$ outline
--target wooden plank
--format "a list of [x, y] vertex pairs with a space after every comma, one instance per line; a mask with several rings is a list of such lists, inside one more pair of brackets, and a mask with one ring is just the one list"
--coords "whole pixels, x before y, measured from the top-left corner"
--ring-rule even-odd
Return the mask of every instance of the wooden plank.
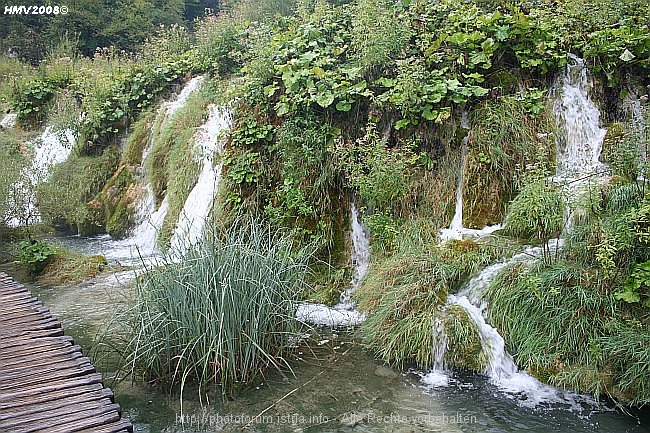
[[12, 399], [30, 396], [34, 396], [48, 392], [72, 388], [80, 386], [98, 383], [102, 384], [102, 378], [100, 374], [93, 374], [72, 380], [64, 381], [58, 381], [39, 388], [28, 389], [7, 393], [0, 394], [0, 404], [7, 401], [11, 401]]
[[59, 431], [68, 432], [85, 427], [87, 428], [101, 425], [100, 420], [105, 419], [104, 416], [108, 415], [109, 421], [114, 422], [120, 420], [119, 405], [113, 403], [101, 401], [95, 402], [87, 402], [68, 407], [50, 410], [46, 409], [40, 413], [38, 417], [29, 416], [13, 418], [4, 421], [0, 423], [0, 427], [10, 428], [10, 431], [30, 432], [43, 431], [44, 428], [49, 432]]
[[72, 345], [73, 341], [72, 337], [66, 336], [60, 337], [44, 337], [36, 339], [15, 340], [7, 343], [0, 346], [0, 357], [6, 353], [13, 353], [27, 349], [38, 350], [47, 346]]
[[54, 373], [49, 373], [41, 375], [22, 378], [23, 379], [15, 378], [2, 384], [3, 392], [16, 392], [32, 390], [36, 391], [48, 386], [58, 383], [65, 383], [72, 379], [85, 378], [94, 373], [95, 371], [94, 367], [91, 365], [85, 368], [70, 368]]
[[72, 353], [80, 351], [80, 347], [70, 345], [68, 346], [62, 346], [58, 347], [54, 346], [44, 348], [42, 352], [38, 353], [31, 353], [29, 357], [20, 354], [15, 357], [10, 355], [0, 360], [0, 365], [6, 368], [17, 365], [21, 365], [28, 361], [33, 360], [35, 361], [40, 358], [51, 358], [55, 356], [65, 356]]
[[99, 427], [95, 427], [91, 429], [76, 430], [74, 433], [120, 433], [124, 432], [124, 433], [133, 431], [133, 427], [129, 421], [123, 420]]
[[103, 387], [101, 375], [97, 373], [89, 358], [82, 355], [80, 347], [73, 344], [72, 338], [64, 336], [60, 321], [40, 302], [34, 298], [24, 286], [16, 283], [5, 274], [0, 273], [0, 432], [25, 433], [41, 432], [56, 433], [84, 432], [89, 433], [117, 433], [132, 432], [133, 428], [130, 422], [121, 418], [119, 405], [115, 404], [112, 391]]
[[15, 330], [4, 334], [0, 331], [0, 344], [4, 344], [11, 341], [35, 339], [45, 337], [54, 337], [63, 336], [63, 328], [51, 328], [53, 329], [39, 330], [27, 330], [19, 331]]
[[27, 365], [16, 365], [9, 368], [3, 368], [3, 377], [8, 380], [13, 375], [19, 375], [38, 374], [45, 373], [49, 371], [55, 371], [58, 369], [73, 366], [87, 365], [91, 363], [89, 359], [79, 352], [74, 352], [69, 357], [47, 358], [38, 360], [38, 362], [31, 363]]
[[101, 389], [74, 395], [69, 395], [61, 396], [46, 402], [42, 401], [36, 404], [27, 404], [14, 407], [11, 409], [3, 409], [0, 415], [0, 422], [8, 419], [41, 413], [46, 407], [49, 410], [64, 408], [69, 406], [73, 406], [87, 402], [95, 402], [101, 400], [105, 400], [113, 404], [113, 393], [109, 389], [101, 388]]
[[103, 391], [109, 391], [112, 396], [113, 392], [111, 390], [103, 387], [102, 383], [95, 383], [88, 385], [79, 386], [72, 388], [52, 391], [33, 396], [23, 397], [19, 397], [9, 401], [0, 404], [0, 410], [4, 411], [8, 410], [24, 408], [31, 406], [36, 406], [68, 397], [76, 397]]

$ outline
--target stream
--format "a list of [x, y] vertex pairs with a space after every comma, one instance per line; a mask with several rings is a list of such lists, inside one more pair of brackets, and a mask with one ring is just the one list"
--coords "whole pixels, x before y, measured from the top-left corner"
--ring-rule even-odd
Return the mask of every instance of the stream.
[[[176, 433], [230, 431], [274, 432], [563, 432], [650, 432], [650, 412], [622, 414], [610, 403], [597, 403], [587, 396], [571, 399], [570, 403], [548, 398], [549, 386], [542, 391], [507, 391], [492, 382], [487, 376], [447, 370], [444, 385], [426, 379], [426, 373], [414, 369], [396, 370], [385, 366], [364, 349], [352, 328], [333, 329], [322, 326], [309, 344], [298, 348], [291, 363], [294, 375], [274, 373], [240, 392], [236, 398], [223, 402], [218, 392], [200, 401], [195, 390], [185, 389], [182, 411], [179, 397], [163, 388], [139, 382], [113, 381], [115, 374], [103, 359], [92, 360], [105, 377], [106, 385], [113, 389], [126, 417], [132, 420], [136, 432], [155, 432]], [[32, 291], [60, 318], [66, 331], [88, 354], [92, 354], [96, 336], [111, 319], [116, 309], [128, 302], [133, 271], [119, 271], [80, 284], [57, 287], [31, 286]], [[108, 253], [107, 249], [118, 243], [106, 237], [55, 236], [49, 240], [75, 251], [87, 254]]]

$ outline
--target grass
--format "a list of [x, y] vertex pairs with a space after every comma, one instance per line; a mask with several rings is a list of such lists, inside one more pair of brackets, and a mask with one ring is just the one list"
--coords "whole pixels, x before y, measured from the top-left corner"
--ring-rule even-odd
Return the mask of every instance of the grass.
[[575, 262], [559, 261], [552, 264], [537, 263], [533, 264], [518, 263], [508, 268], [494, 281], [484, 294], [490, 303], [489, 318], [508, 342], [509, 349], [519, 366], [530, 371], [542, 380], [575, 390], [592, 393], [597, 397], [603, 393], [640, 406], [650, 402], [650, 373], [647, 368], [650, 358], [648, 347], [648, 312], [614, 299], [610, 284], [600, 277], [598, 270]]
[[[440, 308], [446, 301], [447, 294], [457, 292], [470, 275], [493, 260], [497, 255], [496, 249], [470, 241], [458, 241], [442, 246], [426, 247], [417, 252], [412, 249], [399, 252], [387, 257], [376, 258], [371, 265], [370, 271], [363, 284], [355, 294], [359, 309], [369, 313], [361, 328], [361, 333], [370, 350], [386, 363], [401, 366], [413, 361], [423, 368], [431, 367], [433, 361], [431, 352], [434, 345], [434, 319], [441, 316]], [[450, 326], [459, 335], [451, 337], [454, 349], [448, 359], [450, 364], [463, 368], [477, 368], [481, 362], [474, 345], [468, 345], [464, 354], [460, 339], [471, 336], [471, 341], [475, 341], [478, 334], [467, 325], [466, 319], [452, 311], [446, 317]]]
[[522, 186], [523, 175], [533, 167], [540, 169], [549, 169], [555, 158], [555, 146], [552, 121], [547, 109], [536, 116], [527, 111], [524, 102], [508, 96], [495, 101], [488, 101], [472, 113], [471, 129], [465, 166], [463, 195], [464, 201], [464, 220], [467, 227], [480, 228], [503, 221], [508, 203], [517, 193]]
[[238, 220], [237, 224], [226, 230], [212, 230], [206, 240], [196, 249], [191, 249], [178, 260], [169, 257], [137, 279], [135, 304], [125, 315], [129, 328], [129, 340], [124, 353], [126, 364], [131, 373], [141, 375], [149, 380], [181, 385], [181, 392], [188, 380], [195, 380], [203, 391], [210, 386], [220, 387], [224, 397], [263, 373], [266, 368], [284, 369], [287, 365], [284, 357], [297, 333], [295, 317], [296, 302], [304, 284], [310, 252], [305, 250], [295, 251], [292, 241], [262, 224], [246, 220]]

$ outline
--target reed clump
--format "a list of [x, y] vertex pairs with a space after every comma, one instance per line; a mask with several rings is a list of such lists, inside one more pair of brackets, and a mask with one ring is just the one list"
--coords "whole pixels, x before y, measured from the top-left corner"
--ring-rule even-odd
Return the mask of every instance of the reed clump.
[[186, 382], [195, 381], [200, 391], [215, 385], [225, 396], [262, 374], [268, 367], [282, 371], [288, 365], [285, 356], [295, 340], [299, 328], [295, 318], [296, 301], [303, 287], [308, 270], [307, 264], [312, 254], [311, 250], [296, 250], [291, 240], [260, 223], [240, 220], [229, 229], [209, 229], [204, 242], [182, 254], [174, 251], [156, 267], [141, 275], [136, 281], [136, 299], [130, 315], [129, 336], [125, 358], [130, 373], [140, 375], [149, 380], [181, 385], [181, 395]]

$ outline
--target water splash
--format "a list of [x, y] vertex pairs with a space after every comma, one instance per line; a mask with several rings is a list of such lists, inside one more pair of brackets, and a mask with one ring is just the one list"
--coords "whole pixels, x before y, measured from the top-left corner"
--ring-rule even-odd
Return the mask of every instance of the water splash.
[[67, 160], [76, 141], [76, 134], [72, 129], [56, 130], [52, 126], [48, 126], [43, 132], [40, 137], [30, 143], [33, 152], [33, 156], [31, 165], [22, 169], [18, 180], [11, 187], [14, 192], [10, 197], [10, 208], [14, 210], [14, 214], [8, 221], [9, 226], [16, 227], [40, 221], [40, 213], [38, 209], [35, 194], [35, 187], [39, 184], [48, 180], [51, 170], [54, 166]]
[[303, 303], [298, 306], [296, 316], [299, 321], [324, 326], [357, 326], [365, 320], [365, 315], [357, 311], [351, 297], [361, 284], [368, 271], [370, 260], [370, 250], [369, 233], [359, 221], [359, 214], [354, 201], [351, 206], [351, 220], [352, 262], [354, 269], [350, 287], [341, 294], [340, 302], [332, 308], [321, 304]]
[[220, 154], [223, 150], [224, 142], [220, 135], [229, 128], [232, 120], [232, 113], [228, 110], [222, 109], [212, 104], [209, 108], [209, 117], [207, 121], [197, 132], [195, 136], [195, 145], [202, 157], [202, 169], [198, 180], [185, 202], [174, 233], [171, 240], [171, 249], [177, 252], [183, 252], [190, 248], [200, 241], [203, 235], [203, 230], [211, 209], [215, 193], [221, 178], [222, 164], [221, 160], [215, 167], [214, 162], [215, 151]]

